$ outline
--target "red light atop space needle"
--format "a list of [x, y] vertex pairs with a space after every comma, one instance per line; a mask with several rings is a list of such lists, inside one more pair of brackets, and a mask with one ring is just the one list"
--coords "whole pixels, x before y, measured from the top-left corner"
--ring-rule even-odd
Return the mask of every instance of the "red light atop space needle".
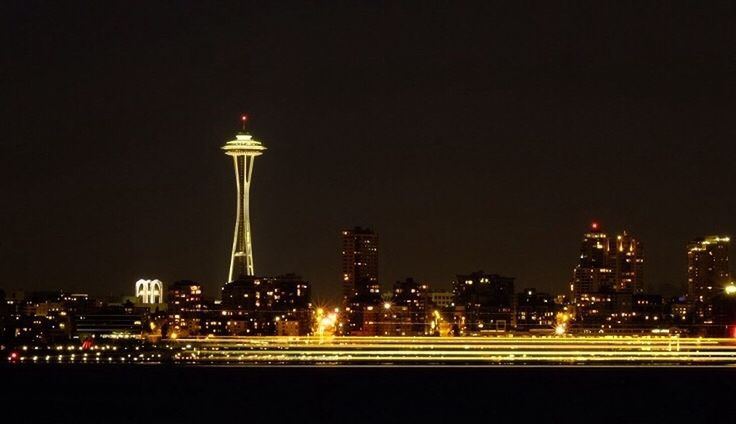
[[592, 222], [591, 225], [591, 229], [593, 230], [597, 230], [599, 228], [599, 224], [596, 222]]
[[242, 125], [242, 129], [245, 130], [245, 127], [247, 119], [248, 119], [247, 114], [242, 114], [240, 120], [241, 118]]

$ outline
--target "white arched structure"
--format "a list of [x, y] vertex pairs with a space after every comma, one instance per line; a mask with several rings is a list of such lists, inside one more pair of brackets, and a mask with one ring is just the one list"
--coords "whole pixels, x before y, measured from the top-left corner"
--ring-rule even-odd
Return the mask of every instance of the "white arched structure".
[[151, 280], [139, 279], [135, 285], [135, 295], [141, 304], [156, 304], [163, 303], [163, 284], [159, 279]]

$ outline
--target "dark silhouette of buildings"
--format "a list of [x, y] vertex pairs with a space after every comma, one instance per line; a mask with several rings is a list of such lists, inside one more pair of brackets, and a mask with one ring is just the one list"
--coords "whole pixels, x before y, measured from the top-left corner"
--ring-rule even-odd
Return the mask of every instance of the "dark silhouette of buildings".
[[427, 327], [430, 302], [429, 288], [428, 284], [416, 282], [413, 278], [408, 278], [403, 281], [398, 281], [394, 284], [391, 303], [392, 308], [406, 307], [411, 325], [409, 334], [416, 335], [423, 335], [427, 333]]
[[539, 329], [548, 330], [554, 328], [555, 322], [555, 316], [559, 309], [551, 295], [546, 293], [541, 293], [532, 288], [526, 288], [516, 295], [515, 316], [516, 314], [516, 329], [524, 331]]
[[[311, 321], [312, 317], [310, 284], [297, 275], [289, 274], [275, 277], [262, 277], [246, 276], [226, 284], [222, 289], [222, 298], [220, 319], [224, 320], [227, 334], [236, 335], [277, 335], [279, 330], [283, 331], [287, 328], [295, 333], [289, 335], [307, 335], [311, 330]], [[283, 322], [296, 322], [295, 326]]]
[[482, 271], [464, 275], [457, 275], [457, 279], [453, 283], [453, 291], [455, 298], [456, 313], [461, 317], [462, 325], [468, 332], [489, 331], [504, 331], [514, 326], [514, 278], [501, 276], [496, 274], [487, 274]]

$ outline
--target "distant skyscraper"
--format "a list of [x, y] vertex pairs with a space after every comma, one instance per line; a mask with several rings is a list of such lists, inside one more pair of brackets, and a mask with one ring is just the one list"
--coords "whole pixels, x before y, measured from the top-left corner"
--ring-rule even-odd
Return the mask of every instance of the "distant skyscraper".
[[372, 230], [356, 227], [352, 229], [346, 229], [341, 232], [342, 238], [342, 275], [344, 311], [341, 333], [348, 335], [372, 335], [375, 328], [366, 328], [364, 324], [371, 321], [375, 308], [382, 303], [378, 273], [378, 237]]
[[352, 229], [346, 229], [342, 231], [342, 273], [344, 302], [348, 302], [355, 297], [371, 297], [375, 295], [380, 301], [380, 286], [378, 280], [378, 236], [372, 230], [356, 227]]
[[236, 135], [236, 139], [228, 142], [222, 147], [226, 154], [233, 158], [236, 182], [237, 198], [236, 218], [231, 259], [228, 277], [228, 281], [232, 281], [242, 276], [254, 276], [254, 267], [249, 209], [249, 194], [255, 158], [261, 155], [266, 148], [260, 142], [253, 139], [244, 129], [246, 116], [242, 116], [243, 130]]
[[614, 238], [603, 232], [598, 223], [592, 223], [590, 229], [583, 237], [578, 265], [574, 269], [572, 288], [573, 294], [577, 298], [582, 294], [589, 294], [604, 291], [614, 291], [639, 293], [643, 291], [644, 285], [643, 275], [644, 255], [643, 247], [640, 241], [629, 234], [625, 231]]
[[608, 236], [602, 231], [597, 223], [592, 223], [590, 230], [584, 234], [580, 250], [579, 261], [573, 272], [572, 290], [573, 294], [576, 299], [582, 294], [587, 294], [597, 292], [603, 288], [609, 287], [613, 287], [614, 277], [613, 270], [608, 266], [609, 248]]
[[728, 260], [729, 237], [715, 235], [696, 239], [688, 243], [688, 300], [693, 307], [696, 319], [708, 320], [712, 311], [712, 300], [715, 295], [721, 292], [730, 280]]
[[631, 315], [633, 295], [643, 291], [644, 286], [643, 273], [644, 257], [642, 243], [625, 231], [621, 234], [611, 237], [604, 233], [598, 223], [592, 223], [589, 231], [584, 234], [580, 250], [579, 262], [574, 270], [571, 286], [575, 315], [579, 326], [597, 326], [607, 322], [618, 324], [628, 320]]
[[640, 293], [644, 291], [644, 277], [643, 273], [644, 257], [644, 250], [641, 242], [624, 231], [623, 234], [617, 235], [615, 239], [610, 238], [609, 255], [609, 265], [612, 269], [614, 273], [614, 288], [618, 291], [631, 291], [635, 293]]

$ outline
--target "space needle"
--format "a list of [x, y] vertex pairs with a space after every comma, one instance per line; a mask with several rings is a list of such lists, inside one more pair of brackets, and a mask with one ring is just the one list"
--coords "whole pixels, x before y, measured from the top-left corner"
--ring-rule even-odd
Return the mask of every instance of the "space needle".
[[254, 276], [254, 267], [249, 206], [249, 195], [255, 158], [261, 155], [267, 148], [245, 131], [245, 126], [247, 119], [246, 115], [241, 115], [242, 129], [236, 136], [235, 140], [228, 141], [222, 148], [228, 156], [232, 157], [235, 171], [237, 195], [237, 211], [234, 232], [233, 246], [228, 277], [228, 281], [233, 281], [242, 276]]

